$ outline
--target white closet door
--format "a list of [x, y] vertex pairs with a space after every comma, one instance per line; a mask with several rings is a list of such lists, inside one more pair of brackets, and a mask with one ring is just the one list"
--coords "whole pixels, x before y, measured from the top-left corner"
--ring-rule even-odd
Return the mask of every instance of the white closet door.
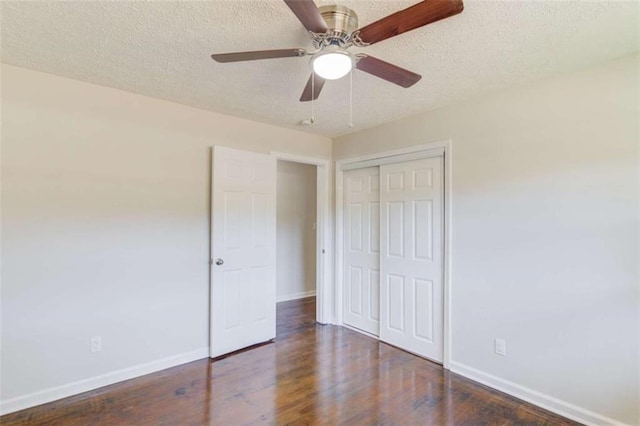
[[344, 223], [345, 236], [344, 259], [344, 323], [377, 336], [379, 332], [379, 297], [380, 293], [379, 282], [379, 249], [380, 245], [379, 236], [379, 214], [380, 210], [379, 199], [379, 167], [372, 167], [345, 172], [344, 181], [345, 206]]
[[276, 159], [270, 156], [220, 147], [213, 147], [211, 252], [213, 259], [211, 267], [211, 281], [210, 356], [214, 357], [275, 338], [276, 333], [275, 240], [276, 211], [275, 206], [276, 182]]
[[381, 192], [381, 309], [380, 338], [385, 342], [439, 362], [443, 360], [443, 158], [437, 157], [381, 166], [380, 172]]

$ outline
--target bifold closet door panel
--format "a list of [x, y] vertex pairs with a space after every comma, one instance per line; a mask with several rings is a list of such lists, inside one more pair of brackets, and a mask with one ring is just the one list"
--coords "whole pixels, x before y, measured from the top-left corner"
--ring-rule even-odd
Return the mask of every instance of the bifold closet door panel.
[[344, 179], [344, 277], [343, 296], [344, 304], [343, 319], [344, 323], [377, 336], [379, 332], [379, 314], [380, 300], [379, 275], [380, 221], [379, 214], [380, 210], [379, 199], [379, 167], [371, 167], [345, 172]]
[[380, 166], [381, 232], [380, 236], [381, 250], [380, 262], [381, 290], [381, 302], [380, 339], [406, 350], [439, 362], [443, 360], [443, 163], [443, 157], [438, 157]]

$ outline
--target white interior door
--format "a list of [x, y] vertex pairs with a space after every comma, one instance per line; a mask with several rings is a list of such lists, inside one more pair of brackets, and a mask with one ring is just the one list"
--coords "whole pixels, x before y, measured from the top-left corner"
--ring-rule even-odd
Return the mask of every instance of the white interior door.
[[344, 262], [344, 305], [343, 320], [345, 324], [352, 326], [377, 336], [379, 332], [379, 310], [380, 278], [379, 274], [380, 244], [379, 238], [380, 224], [379, 214], [380, 210], [379, 167], [372, 167], [345, 172], [344, 184], [345, 205], [344, 226], [345, 233]]
[[380, 166], [381, 197], [381, 312], [380, 335], [381, 340], [406, 350], [439, 362], [443, 359], [443, 157], [438, 157]]
[[212, 154], [212, 182], [211, 277], [210, 356], [214, 357], [275, 338], [276, 333], [275, 240], [276, 211], [275, 206], [276, 182], [276, 159], [270, 156], [214, 146]]

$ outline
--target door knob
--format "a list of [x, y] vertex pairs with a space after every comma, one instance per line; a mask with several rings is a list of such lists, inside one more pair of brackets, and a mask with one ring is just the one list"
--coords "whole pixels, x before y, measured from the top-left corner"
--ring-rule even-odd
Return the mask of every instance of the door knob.
[[216, 265], [223, 265], [224, 263], [224, 261], [222, 259], [218, 258], [215, 261]]

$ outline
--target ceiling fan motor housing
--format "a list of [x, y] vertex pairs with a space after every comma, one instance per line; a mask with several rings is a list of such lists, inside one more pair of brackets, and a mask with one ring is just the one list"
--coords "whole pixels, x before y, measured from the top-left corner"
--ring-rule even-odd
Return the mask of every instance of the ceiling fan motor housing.
[[351, 9], [347, 7], [339, 5], [323, 6], [318, 8], [329, 29], [322, 38], [323, 44], [328, 45], [328, 44], [344, 46], [349, 40], [350, 35], [358, 28], [358, 18], [356, 13]]

